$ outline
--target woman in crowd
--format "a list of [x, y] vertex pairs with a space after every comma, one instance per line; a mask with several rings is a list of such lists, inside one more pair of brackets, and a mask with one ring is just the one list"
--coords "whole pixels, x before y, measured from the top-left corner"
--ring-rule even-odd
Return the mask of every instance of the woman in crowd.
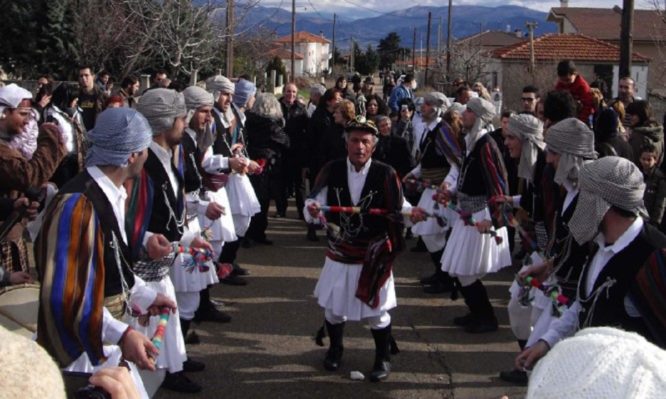
[[388, 108], [385, 102], [377, 95], [371, 95], [367, 97], [366, 108], [366, 118], [374, 122], [376, 117], [380, 115], [388, 116]]
[[654, 144], [657, 150], [658, 158], [657, 166], [662, 165], [664, 148], [664, 138], [663, 127], [653, 119], [653, 113], [652, 108], [647, 101], [640, 100], [630, 103], [626, 108], [626, 113], [630, 122], [630, 128], [629, 143], [632, 147], [634, 158], [634, 163], [640, 166], [640, 149], [644, 144], [649, 143]]

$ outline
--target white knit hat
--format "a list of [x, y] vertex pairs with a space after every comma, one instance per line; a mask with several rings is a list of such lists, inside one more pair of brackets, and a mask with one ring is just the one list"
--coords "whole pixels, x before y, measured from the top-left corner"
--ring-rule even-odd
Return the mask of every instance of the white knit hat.
[[537, 364], [529, 379], [527, 399], [551, 399], [560, 398], [573, 399], [598, 398], [611, 399], [618, 398], [653, 399], [666, 397], [666, 351], [648, 342], [640, 335], [608, 327], [584, 328], [573, 337], [560, 342]]

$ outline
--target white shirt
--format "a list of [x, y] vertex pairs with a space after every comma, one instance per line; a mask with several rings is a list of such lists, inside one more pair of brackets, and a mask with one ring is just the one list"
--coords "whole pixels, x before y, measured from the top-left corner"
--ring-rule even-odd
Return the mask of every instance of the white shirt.
[[172, 165], [173, 159], [173, 153], [171, 149], [166, 149], [164, 148], [154, 141], [150, 142], [150, 148], [155, 154], [162, 165], [168, 177], [171, 184], [172, 192], [176, 198], [178, 195], [178, 191], [179, 185], [178, 180], [174, 173]]
[[568, 209], [570, 205], [578, 194], [579, 190], [578, 189], [573, 187], [573, 185], [569, 182], [565, 180], [563, 186], [566, 190], [566, 195], [564, 199], [561, 211], [561, 215], [562, 214]]
[[[638, 235], [643, 228], [644, 222], [641, 217], [637, 217], [636, 219], [622, 235], [613, 244], [606, 246], [605, 239], [600, 232], [594, 240], [600, 246], [595, 255], [586, 268], [590, 268], [583, 286], [585, 297], [589, 296], [599, 275], [612, 257], [627, 247]], [[548, 330], [540, 339], [546, 342], [551, 348], [561, 340], [574, 334], [578, 328], [578, 315], [582, 308], [581, 302], [577, 299], [562, 315], [561, 317], [552, 321]], [[632, 302], [626, 296], [624, 302], [626, 312], [632, 316], [637, 316], [637, 312]]]
[[[124, 228], [125, 220], [125, 202], [127, 195], [125, 188], [122, 186], [118, 187], [96, 166], [86, 168], [87, 171], [98, 185], [111, 205], [119, 227], [123, 241], [127, 243], [126, 233]], [[135, 283], [131, 290], [130, 296], [132, 307], [138, 307], [140, 311], [145, 312], [149, 306], [153, 303], [157, 294], [155, 291], [146, 286], [145, 282], [135, 275]], [[105, 342], [116, 343], [120, 340], [128, 325], [119, 320], [115, 319], [105, 307], [103, 310], [103, 317], [102, 340]]]

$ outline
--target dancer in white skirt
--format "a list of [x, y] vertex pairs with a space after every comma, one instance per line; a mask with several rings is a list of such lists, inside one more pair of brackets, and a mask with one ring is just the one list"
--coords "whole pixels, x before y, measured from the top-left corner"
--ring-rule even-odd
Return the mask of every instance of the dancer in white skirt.
[[[231, 277], [222, 281], [227, 284], [240, 285], [248, 284], [240, 276], [247, 274], [246, 270], [240, 267], [236, 262], [236, 256], [242, 240], [250, 224], [251, 217], [260, 211], [259, 202], [247, 175], [261, 171], [260, 165], [248, 158], [245, 148], [245, 142], [243, 125], [245, 117], [242, 111], [235, 107], [232, 101], [236, 86], [228, 79], [220, 74], [206, 80], [206, 89], [213, 94], [215, 101], [213, 112], [213, 125], [214, 141], [212, 146], [213, 153], [220, 158], [219, 172], [228, 173], [228, 180], [226, 187], [237, 239], [225, 243], [218, 261], [234, 265], [234, 271]], [[252, 102], [253, 96], [249, 96], [248, 102]]]
[[[511, 259], [506, 226], [502, 228], [504, 211], [510, 211], [505, 204], [497, 204], [490, 200], [496, 197], [502, 197], [508, 193], [506, 171], [500, 151], [486, 129], [495, 114], [494, 104], [480, 98], [473, 98], [467, 103], [467, 107], [462, 116], [466, 150], [460, 170], [452, 169], [452, 174], [458, 173], [457, 186], [449, 188], [452, 195], [457, 189], [457, 205], [461, 212], [472, 217], [459, 218], [453, 226], [450, 238], [445, 248], [442, 259], [442, 269], [460, 281], [461, 291], [470, 311], [467, 315], [454, 319], [454, 324], [464, 326], [466, 332], [477, 333], [496, 331], [499, 326], [485, 288], [480, 280], [485, 274], [495, 272], [504, 267], [511, 265]], [[495, 237], [487, 233], [492, 231]]]
[[[173, 90], [157, 88], [144, 94], [136, 109], [145, 116], [153, 130], [153, 141], [149, 148], [149, 154], [139, 183], [140, 189], [132, 191], [139, 194], [139, 198], [131, 198], [140, 205], [135, 208], [147, 210], [136, 220], [145, 222], [143, 232], [132, 231], [132, 240], [135, 247], [147, 241], [152, 234], [162, 234], [171, 245], [181, 245], [186, 252], [178, 254], [172, 267], [171, 274], [181, 293], [176, 314], [170, 318], [167, 324], [164, 345], [157, 360], [157, 367], [168, 369], [162, 387], [181, 392], [193, 393], [202, 390], [200, 386], [189, 379], [182, 371], [201, 371], [204, 365], [187, 359], [180, 321], [180, 312], [186, 319], [192, 317], [199, 304], [198, 290], [194, 292], [187, 290], [192, 286], [201, 287], [202, 276], [190, 275], [203, 272], [203, 267], [191, 266], [192, 256], [187, 254], [187, 248], [213, 249], [197, 232], [186, 230], [186, 212], [183, 179], [180, 171], [175, 166], [173, 160], [173, 149], [179, 145], [184, 134], [186, 109], [183, 95]], [[175, 288], [170, 276], [166, 275], [161, 280], [149, 283], [156, 290], [172, 298], [176, 297]], [[156, 318], [152, 318], [146, 327], [140, 319], [133, 322], [135, 328], [143, 330], [149, 335], [153, 333], [160, 321]], [[141, 193], [153, 193], [146, 196], [141, 198]]]
[[[310, 198], [306, 202], [304, 214], [308, 223], [323, 222], [324, 215], [327, 221], [329, 246], [324, 266], [315, 290], [319, 305], [325, 309], [325, 323], [330, 339], [330, 346], [324, 361], [324, 367], [331, 372], [337, 370], [342, 357], [344, 324], [348, 320], [359, 321], [364, 320], [370, 325], [376, 349], [374, 366], [370, 375], [371, 382], [387, 378], [390, 372], [391, 315], [387, 312], [397, 306], [392, 269], [392, 260], [403, 247], [401, 210], [403, 205], [403, 195], [396, 172], [389, 166], [370, 159], [378, 139], [376, 126], [361, 116], [350, 122], [345, 129], [345, 135], [348, 157], [330, 162], [319, 173]], [[321, 212], [323, 205], [361, 208], [359, 213]], [[387, 211], [385, 215], [368, 214], [369, 208], [377, 208]]]
[[[435, 274], [421, 280], [425, 293], [435, 293], [452, 292], [452, 298], [456, 298], [454, 281], [449, 274], [443, 271], [440, 263], [446, 241], [446, 236], [450, 228], [457, 218], [457, 213], [442, 207], [432, 198], [438, 192], [430, 186], [440, 186], [443, 182], [447, 186], [454, 185], [455, 181], [444, 182], [452, 165], [460, 167], [462, 152], [458, 133], [442, 118], [442, 113], [450, 102], [443, 93], [433, 92], [425, 95], [421, 110], [423, 132], [420, 136], [418, 165], [407, 175], [403, 179], [407, 187], [419, 187], [419, 183], [428, 184], [424, 188], [417, 206], [413, 211], [415, 215], [414, 224], [411, 228], [413, 234], [421, 237], [435, 265]], [[442, 214], [439, 218], [425, 217], [425, 213], [434, 214]]]

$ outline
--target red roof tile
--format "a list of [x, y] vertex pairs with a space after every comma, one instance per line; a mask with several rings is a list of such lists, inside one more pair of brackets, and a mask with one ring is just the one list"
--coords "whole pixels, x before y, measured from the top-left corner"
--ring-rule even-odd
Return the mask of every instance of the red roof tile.
[[[622, 9], [618, 7], [605, 9], [601, 8], [585, 8], [571, 7], [563, 8], [557, 7], [551, 9], [548, 17], [548, 21], [557, 22], [563, 18], [567, 18], [576, 29], [578, 33], [605, 40], [619, 41], [620, 37]], [[634, 14], [632, 37], [636, 41], [652, 41], [656, 39], [662, 40], [666, 39], [666, 25], [660, 14], [655, 10], [635, 9]]]
[[[287, 49], [279, 47], [270, 50], [266, 52], [266, 56], [270, 58], [272, 58], [276, 56], [281, 59], [291, 59], [291, 51]], [[303, 55], [297, 52], [294, 53], [296, 60], [300, 60], [305, 59]]]
[[476, 34], [464, 37], [456, 41], [456, 44], [459, 44], [469, 42], [474, 45], [477, 45], [489, 47], [502, 47], [514, 44], [525, 40], [521, 37], [518, 37], [515, 33], [500, 31], [488, 31], [477, 33]]
[[[308, 43], [316, 43], [327, 44], [331, 42], [322, 36], [303, 31], [300, 32], [296, 32], [295, 37], [295, 43], [301, 43], [303, 42]], [[276, 42], [281, 43], [291, 43], [291, 35], [287, 35], [281, 37], [276, 40]]]
[[[584, 35], [576, 34], [548, 34], [534, 39], [535, 60], [556, 60], [569, 59], [577, 61], [618, 62], [620, 58], [620, 48], [616, 45]], [[493, 52], [493, 57], [502, 59], [513, 60], [529, 60], [530, 56], [530, 45], [528, 40], [517, 44], [498, 49]], [[637, 62], [648, 62], [650, 59], [638, 53], [633, 53], [632, 61]]]

